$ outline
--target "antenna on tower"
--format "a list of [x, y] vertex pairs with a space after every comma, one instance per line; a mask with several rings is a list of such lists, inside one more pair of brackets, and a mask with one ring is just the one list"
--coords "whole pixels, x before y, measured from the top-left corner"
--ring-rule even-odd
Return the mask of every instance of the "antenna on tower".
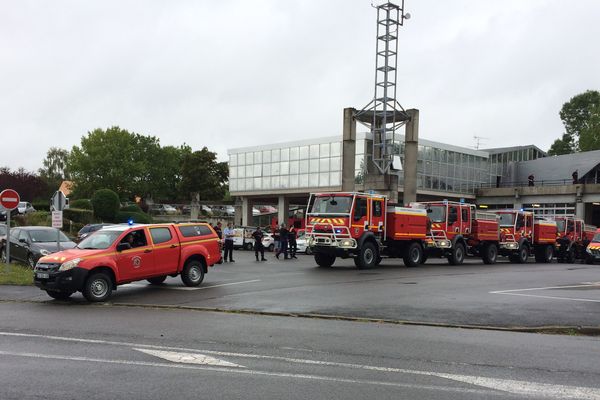
[[489, 139], [486, 137], [485, 137], [474, 135], [473, 137], [475, 140], [475, 145], [474, 147], [477, 151], [480, 147], [480, 145], [482, 141], [485, 141]]

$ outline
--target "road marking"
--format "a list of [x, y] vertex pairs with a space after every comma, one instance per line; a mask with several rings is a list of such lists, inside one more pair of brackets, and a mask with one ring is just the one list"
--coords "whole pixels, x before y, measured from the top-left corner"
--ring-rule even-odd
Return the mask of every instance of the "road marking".
[[219, 287], [238, 285], [249, 283], [253, 283], [262, 281], [260, 279], [251, 280], [238, 282], [234, 282], [214, 285], [197, 287], [174, 286], [162, 285], [153, 285], [141, 283], [136, 282], [123, 285], [120, 287], [149, 287], [161, 289], [190, 291], [202, 290]]
[[[0, 332], [0, 336], [39, 338], [71, 342], [102, 344], [131, 347], [139, 351], [143, 348], [150, 349], [171, 350], [211, 354], [211, 355], [235, 357], [253, 359], [262, 359], [282, 361], [299, 364], [325, 366], [415, 375], [436, 377], [483, 387], [500, 391], [523, 395], [523, 394], [562, 399], [600, 400], [600, 389], [596, 388], [548, 384], [533, 382], [491, 378], [487, 377], [414, 370], [349, 363], [344, 363], [253, 354], [182, 348], [100, 340], [96, 339], [88, 339], [10, 332]], [[242, 369], [232, 369], [216, 367], [203, 367], [197, 366], [196, 368], [216, 371], [246, 373], [263, 375], [353, 383], [364, 383], [391, 386], [426, 388], [425, 386], [416, 385], [398, 384], [388, 382], [366, 381], [297, 374], [280, 373]], [[0, 351], [0, 354], [28, 357], [54, 358], [59, 359], [104, 362], [111, 362], [137, 365], [182, 367], [195, 368], [190, 365], [153, 363], [149, 363], [121, 360], [88, 359], [84, 357], [55, 356], [37, 355], [30, 353], [12, 353]], [[458, 391], [458, 388], [450, 387], [446, 390]], [[435, 390], [442, 390], [435, 386], [431, 386]], [[489, 394], [494, 392], [484, 392]]]
[[582, 302], [591, 302], [600, 303], [600, 299], [591, 299], [579, 298], [565, 297], [555, 296], [539, 295], [519, 293], [516, 292], [538, 291], [545, 290], [562, 289], [566, 289], [588, 287], [600, 287], [600, 282], [584, 282], [584, 283], [576, 285], [557, 286], [515, 289], [508, 290], [494, 291], [488, 292], [491, 294], [510, 295], [514, 296], [529, 297], [549, 299], [558, 300], [577, 301]]
[[211, 365], [216, 366], [245, 368], [243, 366], [198, 353], [187, 353], [167, 351], [147, 349], [138, 348], [134, 348], [134, 350], [170, 361], [172, 362], [188, 364]]

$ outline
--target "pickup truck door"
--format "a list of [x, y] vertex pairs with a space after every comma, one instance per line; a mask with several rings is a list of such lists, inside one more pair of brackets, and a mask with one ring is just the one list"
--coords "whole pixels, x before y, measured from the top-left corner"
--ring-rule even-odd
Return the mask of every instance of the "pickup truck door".
[[117, 264], [121, 281], [131, 281], [144, 279], [153, 275], [155, 268], [153, 249], [148, 239], [144, 228], [128, 232], [120, 241], [121, 244], [127, 242], [128, 235], [133, 235], [134, 239], [132, 244], [132, 248], [117, 253]]
[[180, 246], [178, 238], [172, 227], [154, 227], [149, 229], [153, 246], [155, 269], [155, 273], [158, 275], [164, 275], [176, 273], [179, 265], [180, 251]]

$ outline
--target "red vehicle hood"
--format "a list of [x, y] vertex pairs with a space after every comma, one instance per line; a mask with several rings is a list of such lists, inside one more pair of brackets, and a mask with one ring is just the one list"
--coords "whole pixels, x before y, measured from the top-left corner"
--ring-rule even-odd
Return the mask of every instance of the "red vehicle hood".
[[100, 255], [107, 255], [113, 252], [109, 249], [98, 250], [80, 249], [74, 248], [55, 253], [40, 258], [39, 262], [48, 263], [63, 263], [71, 260], [77, 258], [87, 258], [91, 256]]

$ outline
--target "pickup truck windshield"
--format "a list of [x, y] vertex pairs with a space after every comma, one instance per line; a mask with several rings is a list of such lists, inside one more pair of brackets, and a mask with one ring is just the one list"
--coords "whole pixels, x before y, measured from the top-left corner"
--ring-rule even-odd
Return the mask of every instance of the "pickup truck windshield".
[[352, 197], [348, 196], [325, 196], [316, 198], [312, 208], [312, 213], [317, 214], [349, 214], [351, 209], [352, 201]]
[[595, 242], [600, 242], [600, 233], [596, 233], [593, 238], [592, 241]]
[[98, 231], [93, 234], [89, 236], [82, 241], [77, 245], [77, 248], [82, 249], [106, 249], [112, 245], [122, 232], [114, 231]]

